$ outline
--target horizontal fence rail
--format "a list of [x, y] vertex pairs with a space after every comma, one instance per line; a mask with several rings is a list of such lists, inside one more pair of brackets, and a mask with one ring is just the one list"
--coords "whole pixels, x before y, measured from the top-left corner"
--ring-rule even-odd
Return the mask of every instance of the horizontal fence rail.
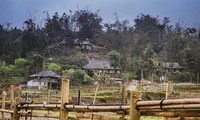
[[65, 105], [65, 109], [67, 109], [69, 111], [73, 111], [88, 112], [112, 112], [121, 111], [125, 111], [130, 110], [130, 106], [121, 106], [123, 105], [115, 106], [100, 106], [86, 105], [87, 106], [79, 105]]

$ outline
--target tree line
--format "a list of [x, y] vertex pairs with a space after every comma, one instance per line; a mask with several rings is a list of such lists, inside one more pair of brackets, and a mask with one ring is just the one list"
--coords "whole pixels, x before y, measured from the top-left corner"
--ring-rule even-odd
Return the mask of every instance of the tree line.
[[[179, 79], [176, 81], [186, 81], [190, 79], [194, 80], [198, 79], [196, 77], [200, 71], [200, 28], [185, 27], [178, 23], [174, 25], [170, 25], [170, 18], [168, 17], [161, 18], [152, 16], [147, 14], [139, 14], [133, 21], [121, 20], [116, 16], [114, 23], [103, 23], [103, 18], [100, 16], [98, 11], [94, 12], [84, 9], [85, 10], [70, 11], [61, 15], [56, 12], [52, 17], [45, 10], [44, 14], [46, 18], [38, 23], [31, 18], [23, 22], [23, 29], [15, 28], [0, 24], [0, 61], [1, 67], [0, 71], [1, 75], [5, 77], [5, 71], [2, 67], [16, 64], [16, 59], [23, 58], [29, 61], [29, 66], [26, 71], [28, 71], [27, 76], [38, 71], [43, 69], [44, 65], [44, 61], [50, 62], [48, 58], [54, 57], [53, 62], [61, 65], [63, 69], [80, 69], [87, 63], [85, 55], [81, 53], [78, 48], [71, 53], [64, 53], [58, 44], [64, 40], [68, 43], [72, 43], [74, 39], [84, 40], [89, 39], [92, 44], [105, 47], [110, 56], [114, 55], [116, 57], [112, 63], [113, 66], [121, 68], [125, 76], [131, 79], [135, 78], [139, 79], [141, 71], [144, 71], [144, 77], [147, 79], [152, 79], [159, 80], [159, 77], [164, 75], [159, 63], [166, 62], [177, 62], [182, 66], [186, 67], [186, 71], [183, 73], [171, 73], [168, 75], [169, 79]], [[153, 75], [156, 78], [149, 78]], [[43, 22], [43, 25], [39, 24]]]

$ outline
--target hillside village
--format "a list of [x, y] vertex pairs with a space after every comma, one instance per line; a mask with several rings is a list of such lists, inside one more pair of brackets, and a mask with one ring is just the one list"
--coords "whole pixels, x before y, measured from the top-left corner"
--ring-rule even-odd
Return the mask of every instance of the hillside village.
[[[170, 80], [176, 83], [183, 82], [199, 83], [199, 63], [200, 59], [199, 38], [199, 30], [195, 28], [185, 28], [178, 24], [175, 26], [170, 25], [169, 18], [166, 17], [161, 20], [153, 16], [142, 14], [138, 15], [138, 17], [134, 19], [134, 26], [129, 25], [129, 21], [116, 19], [115, 23], [106, 23], [102, 24], [102, 18], [97, 13], [86, 10], [79, 10], [70, 15], [65, 14], [61, 15], [55, 13], [52, 17], [46, 18], [44, 27], [39, 27], [35, 21], [31, 19], [24, 21], [24, 29], [10, 28], [0, 25], [0, 37], [1, 41], [0, 48], [0, 73], [1, 85], [4, 86], [12, 84], [18, 84], [22, 83], [27, 85], [34, 84], [28, 81], [33, 80], [31, 76], [36, 75], [44, 71], [51, 71], [60, 76], [67, 76], [71, 79], [71, 84], [75, 85], [82, 84], [92, 84], [96, 83], [105, 84], [122, 84], [127, 81], [138, 80], [145, 80], [157, 83]], [[58, 88], [60, 87], [51, 83], [36, 83], [45, 85], [49, 87]]]
[[[89, 77], [93, 77], [96, 78], [94, 79], [100, 79], [99, 81], [95, 80], [91, 83], [93, 84], [97, 84], [96, 82], [113, 85], [114, 84], [119, 84], [121, 85], [128, 81], [122, 80], [125, 79], [122, 75], [122, 71], [119, 67], [115, 67], [111, 66], [111, 61], [109, 61], [109, 59], [102, 55], [99, 55], [99, 53], [105, 53], [105, 49], [106, 48], [97, 46], [93, 47], [94, 45], [91, 44], [87, 38], [86, 40], [81, 42], [77, 39], [76, 39], [71, 43], [66, 43], [63, 39], [63, 41], [59, 43], [64, 53], [69, 53], [73, 51], [78, 47], [80, 48], [81, 54], [82, 52], [85, 56], [87, 63], [81, 68]], [[40, 72], [29, 76], [29, 81], [26, 83], [22, 84], [23, 87], [34, 88], [38, 88], [40, 89], [42, 87], [50, 89], [59, 89], [60, 87], [61, 81], [60, 83], [61, 76], [57, 74], [50, 70], [44, 70]], [[161, 65], [159, 65], [163, 70], [166, 74], [172, 71], [173, 72], [179, 71], [180, 72], [184, 71], [186, 68], [181, 66], [177, 63], [164, 62], [162, 63], [158, 63]], [[166, 81], [166, 79], [162, 75], [159, 80]], [[97, 73], [96, 77], [98, 76], [99, 78], [94, 77], [95, 75]], [[87, 81], [83, 77], [83, 81]], [[137, 80], [141, 81], [141, 78]]]

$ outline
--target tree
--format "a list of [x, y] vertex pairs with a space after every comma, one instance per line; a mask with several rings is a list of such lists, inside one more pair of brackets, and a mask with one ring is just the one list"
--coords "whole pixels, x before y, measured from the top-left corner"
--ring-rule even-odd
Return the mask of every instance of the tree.
[[9, 74], [12, 75], [13, 75], [16, 68], [14, 65], [8, 65], [3, 61], [1, 61], [0, 64], [0, 73], [4, 74], [3, 75], [2, 78], [5, 79], [7, 78]]
[[40, 72], [43, 68], [43, 65], [44, 59], [40, 54], [36, 54], [32, 56], [30, 60], [30, 70], [31, 68], [33, 73], [38, 73], [39, 70]]
[[107, 56], [110, 62], [112, 67], [117, 68], [117, 67], [121, 67], [120, 64], [121, 60], [121, 56], [120, 53], [119, 53], [116, 51], [112, 51], [108, 53]]
[[81, 84], [83, 82], [85, 74], [85, 72], [79, 69], [78, 69], [74, 71], [70, 77], [71, 83], [77, 85], [77, 84]]
[[101, 25], [102, 19], [99, 15], [98, 17], [98, 12], [94, 13], [89, 11], [90, 10], [78, 10], [77, 12], [76, 10], [73, 16], [73, 18], [76, 22], [76, 26], [78, 29], [78, 38], [82, 40], [85, 40], [86, 38], [90, 39], [94, 38], [95, 33], [100, 32], [102, 31], [102, 27]]
[[48, 68], [46, 69], [51, 70], [57, 73], [61, 70], [61, 66], [60, 65], [55, 63], [50, 63], [52, 64], [49, 64]]
[[19, 76], [22, 76], [27, 77], [28, 73], [27, 75], [28, 71], [27, 72], [28, 69], [29, 64], [27, 63], [29, 63], [28, 60], [27, 60], [23, 58], [19, 58], [15, 59], [15, 61], [16, 71]]
[[122, 74], [123, 78], [126, 80], [131, 80], [136, 78], [137, 77], [135, 73], [136, 72], [126, 72]]

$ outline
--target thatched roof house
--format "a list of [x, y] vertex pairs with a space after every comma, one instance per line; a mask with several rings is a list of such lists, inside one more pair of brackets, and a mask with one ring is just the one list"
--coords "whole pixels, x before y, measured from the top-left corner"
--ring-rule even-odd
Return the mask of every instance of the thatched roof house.
[[48, 70], [44, 70], [36, 74], [34, 74], [29, 76], [30, 78], [39, 77], [47, 77], [56, 78], [60, 78], [61, 76], [57, 74], [52, 71]]
[[90, 59], [88, 64], [87, 64], [82, 68], [86, 71], [90, 70], [94, 71], [97, 71], [109, 73], [120, 73], [120, 68], [115, 68], [111, 66], [109, 61], [106, 59]]
[[162, 68], [166, 71], [165, 72], [173, 71], [174, 72], [178, 70], [179, 71], [181, 71], [186, 68], [181, 66], [180, 67], [179, 63], [175, 62], [164, 62], [161, 64]]
[[108, 74], [109, 76], [107, 83], [109, 82], [110, 83], [120, 83], [121, 85], [122, 81], [121, 74], [121, 69], [117, 67], [117, 68], [112, 67], [110, 63], [107, 59], [101, 58], [103, 59], [90, 59], [88, 64], [87, 64], [83, 67], [83, 71], [84, 70], [90, 75], [91, 75], [95, 72], [98, 72], [96, 73], [100, 72], [100, 73], [102, 72]]
[[29, 77], [31, 80], [27, 82], [27, 86], [30, 87], [40, 87], [38, 88], [44, 87], [50, 89], [58, 89], [60, 86], [60, 82], [61, 84], [60, 80], [61, 76], [57, 74], [52, 71], [48, 70], [44, 70], [36, 74], [30, 75]]

